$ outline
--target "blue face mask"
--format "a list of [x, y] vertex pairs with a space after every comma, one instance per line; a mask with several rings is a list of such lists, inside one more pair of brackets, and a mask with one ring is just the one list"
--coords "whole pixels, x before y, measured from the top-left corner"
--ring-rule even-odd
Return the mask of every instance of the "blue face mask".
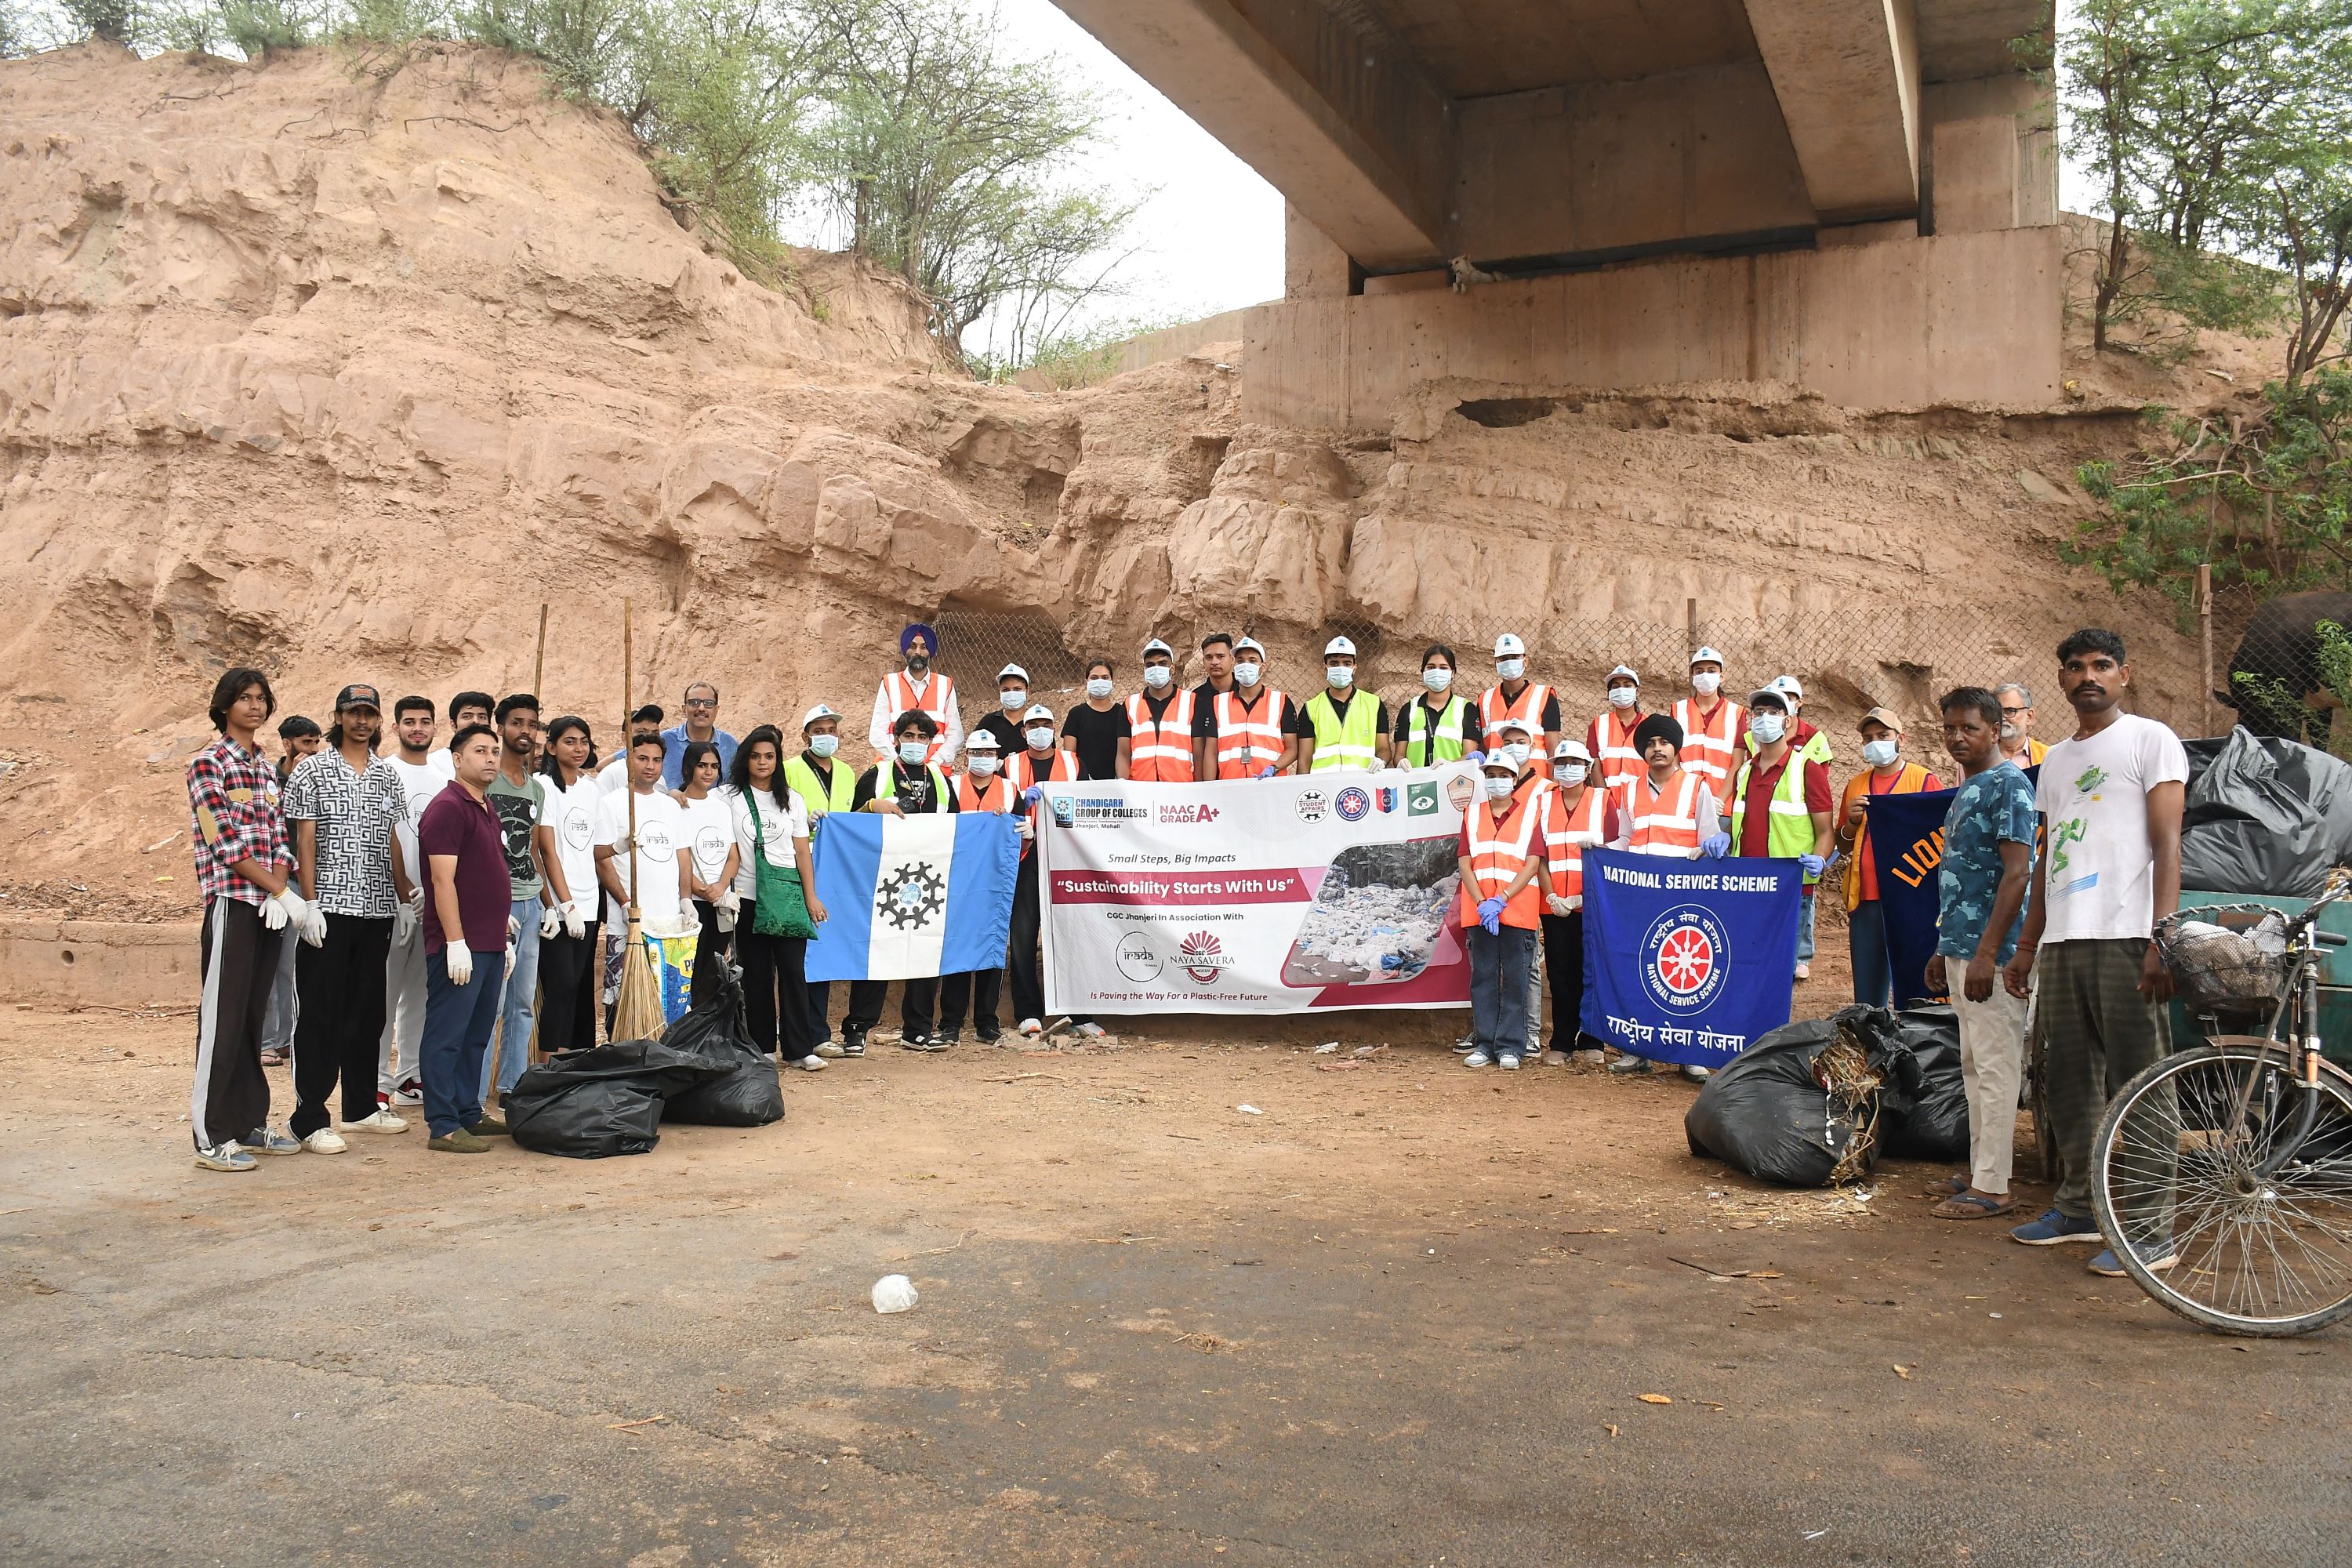
[[1108, 678], [1091, 678], [1087, 681], [1086, 689], [1090, 699], [1102, 699], [1111, 695], [1113, 688], [1113, 681]]
[[921, 764], [929, 755], [929, 746], [928, 742], [919, 739], [900, 740], [897, 748], [898, 758], [905, 764], [911, 767]]
[[1749, 729], [1759, 744], [1769, 745], [1783, 739], [1786, 721], [1781, 714], [1767, 711], [1759, 711], [1751, 716]]
[[839, 739], [837, 735], [827, 733], [812, 737], [809, 743], [810, 752], [820, 759], [829, 759], [835, 755], [838, 748]]
[[1352, 684], [1354, 674], [1352, 666], [1327, 665], [1327, 680], [1329, 686], [1335, 689], [1345, 689]]
[[1425, 688], [1433, 694], [1441, 694], [1449, 689], [1454, 679], [1454, 672], [1448, 668], [1433, 667], [1423, 670], [1422, 676]]

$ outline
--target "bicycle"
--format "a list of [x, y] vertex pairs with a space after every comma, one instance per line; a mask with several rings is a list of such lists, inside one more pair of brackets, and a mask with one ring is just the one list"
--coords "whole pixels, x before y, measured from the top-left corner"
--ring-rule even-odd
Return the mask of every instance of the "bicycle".
[[2257, 1338], [2306, 1334], [2352, 1314], [2352, 1077], [2321, 1055], [2317, 978], [2324, 949], [2346, 946], [2347, 939], [2316, 929], [2321, 911], [2352, 894], [2352, 876], [2339, 870], [2320, 898], [2294, 918], [2260, 905], [2217, 906], [2182, 911], [2158, 923], [2156, 941], [2186, 1005], [2212, 1028], [2226, 1019], [2269, 1017], [2263, 1035], [2208, 1033], [2208, 1044], [2170, 1056], [2136, 1076], [2110, 1105], [2091, 1150], [2096, 1220], [2129, 1277], [2165, 1307], [2209, 1329]]

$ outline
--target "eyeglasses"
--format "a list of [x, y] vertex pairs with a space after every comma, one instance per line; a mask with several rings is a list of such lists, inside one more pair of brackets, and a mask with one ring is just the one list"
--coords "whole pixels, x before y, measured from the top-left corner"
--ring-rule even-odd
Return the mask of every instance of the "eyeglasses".
[[2000, 710], [2005, 717], [2017, 717], [2031, 711], [2030, 708], [2021, 707], [2003, 706]]
[[715, 700], [688, 700], [684, 705], [688, 710], [715, 710], [716, 704]]

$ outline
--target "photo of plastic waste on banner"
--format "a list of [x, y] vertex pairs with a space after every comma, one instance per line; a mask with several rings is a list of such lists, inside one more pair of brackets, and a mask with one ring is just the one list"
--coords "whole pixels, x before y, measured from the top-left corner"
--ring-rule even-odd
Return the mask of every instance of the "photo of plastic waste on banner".
[[1327, 773], [1295, 778], [1181, 784], [1118, 783], [1048, 785], [1039, 829], [1047, 1003], [1051, 1010], [1108, 1014], [1163, 1011], [1279, 1013], [1347, 1007], [1439, 1007], [1467, 1004], [1467, 965], [1456, 913], [1458, 837], [1475, 773], [1457, 764], [1416, 772]]
[[677, 936], [646, 935], [645, 939], [657, 983], [666, 1021], [675, 1023], [687, 1015], [691, 1004], [691, 979], [697, 958], [699, 932], [690, 931]]

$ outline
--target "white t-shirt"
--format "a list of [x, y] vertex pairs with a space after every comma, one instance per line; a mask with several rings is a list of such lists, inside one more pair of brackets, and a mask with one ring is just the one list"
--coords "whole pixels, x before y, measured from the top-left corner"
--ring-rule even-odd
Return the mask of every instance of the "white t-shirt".
[[732, 815], [735, 843], [740, 852], [739, 870], [733, 883], [734, 890], [745, 900], [756, 897], [755, 842], [763, 842], [765, 855], [771, 865], [789, 869], [794, 868], [793, 840], [809, 837], [809, 822], [801, 796], [787, 791], [788, 804], [781, 805], [770, 792], [757, 792], [761, 833], [755, 840], [754, 823], [744, 795], [730, 788], [725, 792]]
[[413, 886], [425, 887], [430, 881], [422, 869], [415, 828], [426, 807], [452, 781], [455, 775], [438, 772], [429, 763], [410, 763], [395, 753], [383, 758], [399, 777], [408, 805], [407, 820], [395, 824], [394, 832], [401, 852], [404, 868]]
[[[660, 931], [679, 930], [679, 903], [677, 854], [685, 837], [685, 823], [677, 803], [659, 789], [636, 796], [637, 860], [644, 871], [644, 888], [637, 894], [641, 916], [646, 929]], [[613, 859], [621, 887], [630, 889], [630, 856], [627, 851], [629, 795], [624, 793], [608, 796], [599, 805], [594, 845], [616, 847]], [[606, 895], [606, 919], [617, 926], [626, 923], [626, 902]]]
[[596, 774], [596, 783], [602, 795], [610, 796], [618, 794], [625, 786], [627, 775], [627, 755], [625, 750], [604, 763]]
[[687, 799], [681, 809], [684, 823], [683, 840], [691, 848], [694, 880], [705, 884], [715, 884], [722, 872], [735, 840], [732, 812], [722, 790], [716, 789], [700, 800]]
[[448, 748], [444, 747], [434, 750], [429, 753], [425, 766], [433, 772], [445, 783], [455, 782], [454, 767]]
[[547, 780], [549, 801], [545, 822], [552, 829], [559, 851], [559, 864], [570, 898], [582, 903], [586, 912], [593, 913], [596, 884], [593, 854], [598, 816], [604, 795], [595, 776], [582, 774], [569, 789], [557, 789], [552, 777]]
[[2187, 781], [2185, 748], [2167, 726], [2144, 717], [2125, 713], [2090, 739], [2069, 739], [2051, 748], [2042, 766], [2035, 801], [2047, 832], [2044, 945], [2070, 941], [2147, 938], [2153, 926], [2153, 854], [2147, 826], [2147, 795], [2158, 784]]

